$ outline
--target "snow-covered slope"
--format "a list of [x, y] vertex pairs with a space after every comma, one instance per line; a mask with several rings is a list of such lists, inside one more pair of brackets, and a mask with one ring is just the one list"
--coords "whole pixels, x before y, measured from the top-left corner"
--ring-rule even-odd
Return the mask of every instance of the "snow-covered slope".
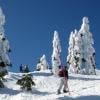
[[57, 89], [59, 84], [59, 78], [50, 74], [52, 73], [48, 70], [47, 71], [37, 72], [32, 72], [33, 78], [36, 84], [36, 86], [33, 86], [32, 91], [33, 92], [26, 92], [22, 91], [18, 85], [16, 85], [16, 81], [21, 78], [22, 74], [23, 73], [17, 73], [9, 72], [9, 75], [6, 76], [7, 81], [4, 82], [6, 87], [1, 89], [0, 90], [0, 100], [91, 100], [100, 100], [100, 71], [97, 71], [97, 75], [83, 75], [69, 74], [69, 87], [70, 93], [63, 93], [59, 95], [56, 94]]

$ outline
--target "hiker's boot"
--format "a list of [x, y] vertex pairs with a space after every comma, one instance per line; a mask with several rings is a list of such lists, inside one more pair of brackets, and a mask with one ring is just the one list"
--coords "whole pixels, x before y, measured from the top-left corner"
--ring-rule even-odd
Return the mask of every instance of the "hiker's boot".
[[67, 93], [69, 91], [67, 90], [63, 90], [64, 93]]
[[59, 91], [58, 89], [57, 94], [61, 94], [60, 89]]

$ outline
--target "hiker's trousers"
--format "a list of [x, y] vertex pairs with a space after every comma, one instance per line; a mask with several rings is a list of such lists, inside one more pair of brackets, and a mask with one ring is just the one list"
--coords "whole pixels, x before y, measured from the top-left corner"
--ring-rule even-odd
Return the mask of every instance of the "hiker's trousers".
[[60, 82], [58, 90], [61, 91], [62, 87], [64, 91], [65, 90], [68, 89], [67, 78], [63, 77], [60, 77]]

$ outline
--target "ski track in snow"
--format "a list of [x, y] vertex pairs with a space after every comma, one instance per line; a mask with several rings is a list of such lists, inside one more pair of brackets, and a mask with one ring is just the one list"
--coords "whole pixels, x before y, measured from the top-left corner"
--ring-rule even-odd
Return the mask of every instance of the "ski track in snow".
[[33, 78], [34, 82], [35, 81], [36, 84], [37, 85], [32, 87], [32, 92], [26, 92], [22, 91], [18, 85], [16, 85], [16, 81], [21, 78], [22, 74], [23, 73], [14, 73], [10, 72], [5, 78], [8, 80], [4, 82], [4, 83], [6, 87], [1, 89], [0, 90], [0, 100], [90, 100], [88, 99], [95, 100], [100, 100], [100, 71], [96, 76], [94, 75], [83, 75], [69, 74], [69, 82], [68, 80], [69, 88], [70, 92], [68, 93], [62, 93], [59, 95], [56, 94], [57, 88], [58, 90], [59, 82], [59, 77], [57, 77], [53, 75], [51, 75], [50, 71], [45, 71], [43, 72], [32, 72]]

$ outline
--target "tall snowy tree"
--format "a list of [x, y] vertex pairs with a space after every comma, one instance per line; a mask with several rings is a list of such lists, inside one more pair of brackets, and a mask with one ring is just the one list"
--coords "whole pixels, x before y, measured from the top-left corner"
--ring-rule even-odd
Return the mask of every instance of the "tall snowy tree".
[[44, 54], [40, 59], [36, 67], [37, 70], [44, 70], [48, 69], [49, 66], [47, 60], [46, 61], [46, 56]]
[[57, 74], [57, 72], [59, 68], [59, 67], [61, 64], [60, 56], [61, 50], [61, 48], [59, 36], [57, 31], [54, 31], [53, 45], [53, 49], [52, 58], [52, 70], [53, 74]]
[[5, 21], [5, 17], [3, 13], [1, 7], [0, 10], [0, 84], [1, 82], [0, 87], [4, 87], [3, 83], [2, 82], [3, 78], [7, 73], [7, 66], [11, 66], [11, 64], [10, 60], [8, 56], [8, 54], [11, 50], [10, 51], [9, 40], [8, 42], [7, 38], [4, 33], [4, 27]]
[[[68, 51], [69, 53], [67, 57], [67, 62], [70, 66], [69, 69], [72, 73], [73, 72], [77, 73], [78, 68], [79, 70], [78, 62], [79, 61], [77, 61], [79, 57], [77, 55], [77, 51], [79, 48], [74, 46], [76, 45], [74, 44], [78, 43], [76, 41], [77, 37], [76, 39], [77, 35], [77, 30], [74, 31], [76, 32], [71, 32], [70, 36], [69, 43]], [[77, 50], [75, 50], [76, 48]]]
[[92, 39], [92, 34], [89, 29], [89, 21], [87, 17], [83, 17], [83, 18], [82, 22], [83, 20], [81, 27], [79, 31], [75, 31], [73, 34], [72, 32], [70, 36], [69, 45], [68, 52], [67, 61], [69, 64], [69, 71], [76, 73], [92, 74], [96, 74], [95, 71], [96, 66], [95, 63], [95, 50], [93, 46], [94, 42], [93, 37]]

